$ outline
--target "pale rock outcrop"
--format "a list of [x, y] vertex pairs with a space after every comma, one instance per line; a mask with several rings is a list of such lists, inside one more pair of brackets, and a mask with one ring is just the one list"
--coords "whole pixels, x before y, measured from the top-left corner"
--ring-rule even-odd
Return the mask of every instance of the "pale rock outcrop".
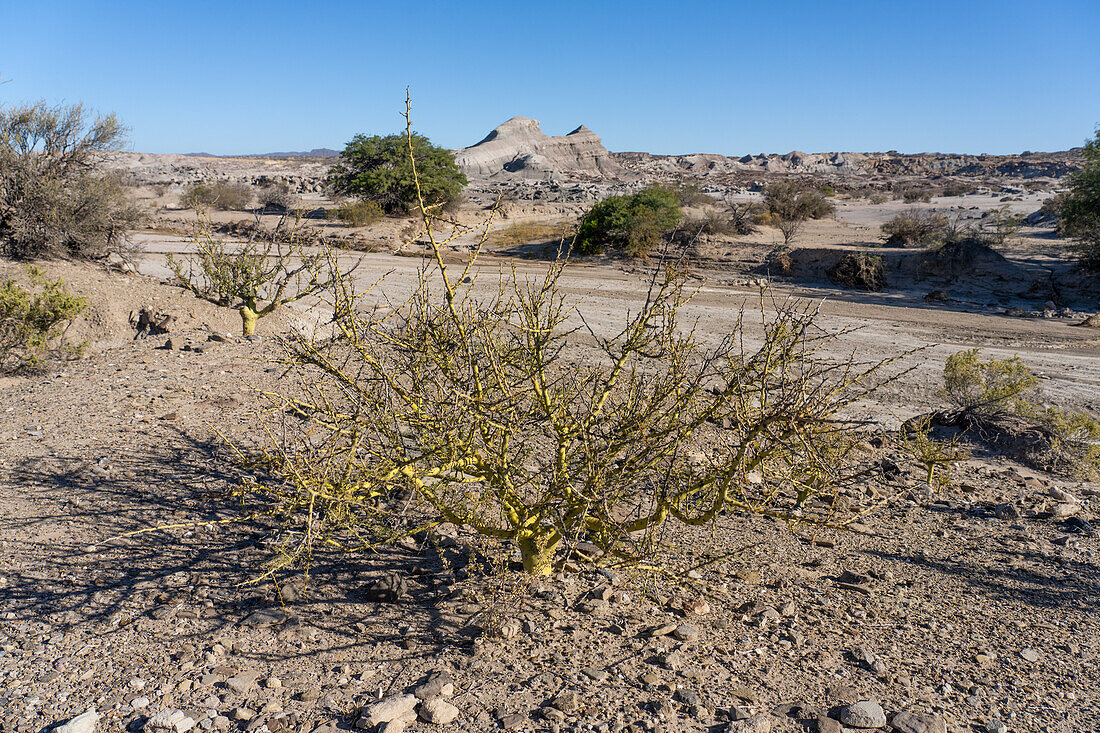
[[524, 117], [514, 117], [496, 128], [478, 144], [456, 151], [455, 160], [467, 175], [478, 177], [511, 177], [543, 179], [578, 173], [599, 176], [613, 176], [622, 172], [620, 167], [607, 150], [598, 136], [583, 125], [564, 136], [549, 136], [541, 130], [538, 121]]

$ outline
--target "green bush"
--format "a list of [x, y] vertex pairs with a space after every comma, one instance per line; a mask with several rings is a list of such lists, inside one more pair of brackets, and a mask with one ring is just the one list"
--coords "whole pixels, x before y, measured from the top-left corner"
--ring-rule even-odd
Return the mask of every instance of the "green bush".
[[376, 223], [382, 219], [384, 215], [383, 209], [377, 202], [369, 200], [364, 200], [353, 202], [346, 202], [337, 208], [328, 212], [327, 216], [337, 218], [352, 227], [364, 227]]
[[1069, 188], [1061, 202], [1060, 211], [1060, 230], [1076, 240], [1076, 253], [1084, 268], [1100, 273], [1100, 128], [1094, 138], [1086, 143], [1084, 150], [1085, 163], [1083, 168], [1070, 177]]
[[934, 246], [945, 242], [952, 228], [948, 217], [933, 211], [918, 209], [914, 209], [897, 214], [894, 218], [882, 225], [881, 230], [887, 244], [893, 246]]
[[62, 280], [47, 281], [37, 269], [29, 268], [32, 290], [24, 289], [10, 278], [0, 283], [0, 373], [10, 373], [30, 369], [40, 365], [52, 349], [62, 354], [66, 349], [59, 342], [65, 325], [86, 309], [87, 303], [85, 298], [72, 295], [65, 291]]
[[215, 208], [221, 210], [242, 210], [248, 208], [253, 198], [253, 192], [247, 184], [224, 181], [217, 181], [212, 184], [202, 183], [196, 183], [189, 187], [181, 197], [180, 204], [186, 208], [197, 209]]
[[125, 129], [114, 115], [97, 116], [93, 121], [81, 105], [50, 107], [41, 102], [29, 106], [0, 109], [0, 251], [12, 257], [23, 259], [54, 256], [100, 259], [112, 254], [129, 256], [125, 234], [142, 220], [143, 213], [129, 201], [120, 176], [102, 171], [107, 154], [121, 149], [125, 140]]
[[630, 256], [643, 256], [660, 244], [664, 237], [676, 227], [682, 216], [675, 191], [665, 186], [653, 186], [629, 195], [612, 196], [596, 204], [583, 218], [575, 242], [576, 251], [583, 255], [600, 253], [609, 251]]
[[419, 206], [416, 182], [413, 175], [413, 162], [405, 152], [408, 139], [412, 139], [417, 177], [425, 205], [444, 208], [457, 202], [468, 181], [455, 162], [453, 153], [449, 150], [433, 145], [427, 137], [415, 133], [383, 136], [356, 135], [346, 146], [340, 162], [331, 172], [329, 182], [336, 193], [358, 197], [376, 202], [388, 214], [405, 214], [415, 210]]

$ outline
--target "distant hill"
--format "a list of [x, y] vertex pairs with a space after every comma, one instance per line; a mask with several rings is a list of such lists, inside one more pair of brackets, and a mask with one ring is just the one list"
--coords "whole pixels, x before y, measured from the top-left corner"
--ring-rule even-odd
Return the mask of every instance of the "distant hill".
[[183, 155], [189, 157], [239, 158], [243, 157], [266, 158], [299, 157], [310, 157], [317, 158], [340, 157], [341, 151], [325, 148], [316, 148], [307, 152], [302, 151], [280, 152], [276, 152], [261, 154], [229, 155], [215, 155], [207, 153], [188, 153]]

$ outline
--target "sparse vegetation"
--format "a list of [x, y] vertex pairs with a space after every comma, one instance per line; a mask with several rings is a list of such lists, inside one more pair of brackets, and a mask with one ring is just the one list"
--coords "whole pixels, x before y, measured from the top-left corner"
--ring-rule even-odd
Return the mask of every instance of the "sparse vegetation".
[[126, 232], [144, 218], [140, 210], [128, 200], [119, 176], [102, 171], [106, 154], [122, 149], [126, 130], [114, 115], [91, 116], [81, 105], [51, 107], [41, 102], [27, 106], [0, 109], [0, 251], [14, 258], [63, 257], [102, 259], [115, 253], [127, 258]]
[[315, 294], [333, 286], [342, 276], [333, 257], [326, 253], [313, 253], [306, 251], [301, 241], [295, 236], [279, 237], [259, 229], [253, 230], [255, 234], [266, 235], [240, 244], [229, 245], [214, 236], [208, 224], [199, 224], [194, 240], [198, 253], [192, 258], [181, 260], [169, 254], [168, 263], [178, 282], [196, 296], [213, 304], [238, 310], [242, 320], [242, 335], [254, 335], [257, 320], [268, 315], [284, 305]]
[[78, 350], [61, 343], [64, 327], [87, 308], [87, 299], [67, 293], [61, 279], [47, 280], [37, 268], [28, 267], [31, 289], [23, 288], [13, 279], [5, 279], [0, 285], [0, 374], [30, 370], [40, 366], [51, 352], [58, 354], [74, 353]]
[[827, 275], [840, 284], [846, 287], [874, 292], [881, 291], [885, 286], [885, 275], [882, 257], [861, 252], [845, 254], [836, 265], [828, 270]]
[[636, 193], [610, 197], [596, 204], [582, 219], [574, 245], [577, 253], [584, 255], [601, 253], [607, 251], [632, 257], [644, 256], [659, 246], [665, 236], [675, 229], [682, 216], [675, 191], [663, 186], [652, 186]]
[[1083, 168], [1071, 176], [1068, 189], [1060, 204], [1060, 230], [1076, 240], [1076, 253], [1083, 267], [1094, 272], [1100, 272], [1100, 128], [1084, 148], [1085, 163]]
[[702, 188], [698, 184], [690, 183], [679, 183], [674, 188], [678, 205], [682, 207], [713, 205], [716, 203], [716, 199], [704, 192]]
[[902, 447], [913, 456], [916, 461], [923, 466], [926, 472], [925, 477], [927, 487], [932, 490], [942, 490], [950, 485], [950, 472], [953, 464], [968, 457], [968, 453], [960, 446], [961, 436], [957, 433], [948, 439], [942, 440], [935, 438], [933, 434], [934, 427], [929, 416], [923, 416], [909, 423], [902, 432]]
[[919, 203], [917, 202], [929, 203], [935, 193], [931, 187], [918, 185], [904, 185], [896, 187], [894, 191], [897, 197], [903, 200], [907, 203]]
[[1059, 471], [1089, 478], [1100, 476], [1100, 422], [1087, 412], [1043, 404], [1038, 377], [1018, 358], [981, 360], [978, 348], [952, 354], [945, 364], [943, 393], [953, 406], [950, 410], [935, 413], [929, 418], [936, 424], [962, 427], [975, 440], [986, 442], [1008, 452], [1041, 469]]
[[983, 234], [989, 241], [990, 245], [1002, 246], [1017, 235], [1021, 224], [1021, 217], [1011, 211], [1010, 207], [1006, 205], [988, 212], [989, 230]]
[[898, 214], [889, 221], [882, 225], [882, 233], [888, 246], [914, 246], [933, 247], [944, 243], [953, 229], [947, 216], [934, 211], [923, 209], [912, 209]]
[[835, 212], [835, 206], [819, 190], [808, 185], [789, 180], [780, 180], [767, 184], [764, 193], [764, 205], [770, 216], [770, 220], [782, 232], [784, 246], [790, 246], [808, 219], [818, 219], [830, 216]]
[[339, 207], [328, 212], [329, 216], [340, 220], [352, 227], [362, 227], [369, 226], [381, 220], [385, 214], [382, 208], [377, 202], [371, 200], [343, 202]]
[[508, 248], [537, 243], [564, 243], [566, 250], [571, 246], [571, 241], [576, 231], [577, 226], [575, 222], [568, 221], [550, 222], [533, 222], [529, 221], [515, 223], [490, 232], [485, 243], [495, 247]]
[[256, 195], [257, 205], [260, 211], [264, 213], [276, 213], [280, 214], [292, 211], [299, 206], [298, 197], [291, 193], [288, 185], [284, 182], [279, 181], [269, 183], [260, 187]]
[[[843, 410], [875, 387], [887, 362], [862, 366], [833, 362], [819, 352], [833, 337], [817, 328], [813, 310], [784, 305], [764, 322], [761, 345], [743, 353], [738, 318], [723, 343], [709, 349], [678, 325], [687, 294], [675, 269], [655, 267], [648, 296], [613, 337], [596, 336], [599, 356], [593, 362], [566, 355], [574, 327], [566, 323], [574, 310], [558, 284], [569, 262], [557, 258], [542, 278], [503, 277], [496, 291], [478, 298], [467, 283], [473, 262], [454, 273], [443, 258], [449, 239], [437, 240], [431, 210], [425, 206], [423, 229], [430, 242], [432, 265], [410, 299], [393, 314], [365, 316], [348, 287], [333, 290], [337, 340], [297, 339], [287, 358], [306, 388], [305, 394], [285, 397], [276, 406], [301, 416], [300, 440], [272, 446], [265, 457], [272, 479], [242, 488], [272, 500], [294, 529], [280, 550], [280, 564], [310, 557], [315, 545], [364, 549], [436, 521], [448, 521], [515, 548], [527, 573], [546, 575], [559, 566], [564, 544], [582, 540], [592, 543], [612, 563], [636, 562], [653, 556], [659, 528], [670, 520], [705, 526], [727, 511], [828, 522], [836, 507], [812, 499], [831, 494], [858, 470], [848, 458], [857, 438]], [[389, 505], [401, 496], [405, 529], [393, 522]], [[674, 195], [666, 189], [657, 195], [674, 207]]]
[[446, 207], [458, 201], [468, 179], [459, 169], [450, 150], [433, 145], [427, 137], [413, 133], [413, 140], [416, 180], [413, 173], [413, 162], [405, 152], [405, 135], [371, 136], [357, 135], [344, 149], [340, 163], [331, 171], [329, 183], [338, 194], [358, 197], [375, 202], [388, 214], [402, 215], [414, 211], [422, 199], [424, 204], [437, 209]]
[[180, 205], [186, 208], [194, 209], [243, 210], [249, 207], [253, 199], [253, 190], [245, 183], [219, 180], [212, 183], [196, 183], [187, 188], [180, 198]]

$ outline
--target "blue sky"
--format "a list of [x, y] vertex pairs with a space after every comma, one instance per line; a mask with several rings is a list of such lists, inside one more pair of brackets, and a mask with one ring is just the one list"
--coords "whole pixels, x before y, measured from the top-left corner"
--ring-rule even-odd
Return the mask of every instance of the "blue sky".
[[889, 150], [994, 153], [1063, 149], [1083, 143], [1100, 121], [1100, 2], [1093, 0], [770, 2], [615, 2], [558, 0], [553, 2], [334, 2], [204, 2], [0, 0], [0, 79], [0, 105], [32, 100], [77, 101], [117, 113], [131, 128], [132, 149], [148, 152], [252, 153], [342, 146], [356, 133], [388, 133], [400, 130], [405, 86], [413, 90], [415, 127], [439, 144], [456, 147], [472, 144], [514, 114], [535, 117], [548, 134], [563, 134], [583, 122], [614, 151], [749, 153]]

